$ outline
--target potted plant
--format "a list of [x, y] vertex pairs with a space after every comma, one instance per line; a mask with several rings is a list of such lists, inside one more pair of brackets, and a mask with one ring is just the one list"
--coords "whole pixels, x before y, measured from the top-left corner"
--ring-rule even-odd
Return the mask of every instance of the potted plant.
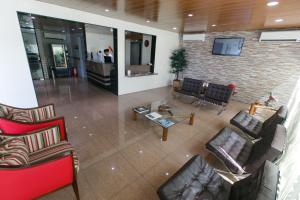
[[171, 65], [171, 73], [175, 74], [175, 78], [173, 81], [173, 87], [176, 91], [177, 88], [178, 90], [180, 86], [179, 73], [185, 70], [187, 67], [188, 61], [187, 63], [186, 56], [186, 49], [184, 48], [178, 48], [180, 49], [175, 49], [170, 57]]

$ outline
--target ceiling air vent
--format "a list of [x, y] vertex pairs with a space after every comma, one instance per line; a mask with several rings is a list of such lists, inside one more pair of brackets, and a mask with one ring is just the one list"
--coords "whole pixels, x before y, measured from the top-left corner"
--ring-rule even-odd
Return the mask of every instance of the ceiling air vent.
[[205, 41], [205, 34], [183, 34], [183, 41]]
[[259, 40], [260, 42], [267, 41], [285, 41], [296, 42], [300, 42], [300, 30], [293, 30], [289, 31], [272, 31], [262, 32]]

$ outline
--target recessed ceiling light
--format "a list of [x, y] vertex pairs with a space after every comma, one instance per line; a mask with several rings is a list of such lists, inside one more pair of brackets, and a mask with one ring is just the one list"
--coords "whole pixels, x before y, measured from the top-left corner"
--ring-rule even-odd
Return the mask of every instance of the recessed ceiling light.
[[[74, 31], [76, 29], [73, 28], [70, 30]], [[74, 118], [75, 118], [75, 117], [74, 116]], [[77, 117], [76, 116], [76, 118], [77, 118]]]
[[150, 20], [146, 20], [147, 24], [148, 23], [152, 22]]
[[174, 27], [171, 29], [175, 30], [178, 28]]
[[272, 1], [268, 3], [267, 2], [267, 6], [271, 7], [274, 6], [278, 5], [280, 3], [276, 1]]
[[35, 19], [35, 17], [33, 16], [31, 16], [31, 19]]
[[214, 27], [217, 25], [215, 24], [210, 25], [213, 27]]
[[109, 12], [110, 10], [109, 9], [105, 9], [105, 12]]
[[275, 22], [279, 22], [277, 23], [282, 22], [284, 21], [284, 20], [280, 18], [278, 19], [276, 19]]
[[194, 15], [190, 13], [190, 14], [187, 15], [190, 17], [192, 17]]
[[81, 30], [83, 28], [80, 27], [77, 29]]
[[26, 25], [29, 25], [29, 22], [26, 22]]
[[66, 30], [62, 30], [63, 34], [65, 31]]

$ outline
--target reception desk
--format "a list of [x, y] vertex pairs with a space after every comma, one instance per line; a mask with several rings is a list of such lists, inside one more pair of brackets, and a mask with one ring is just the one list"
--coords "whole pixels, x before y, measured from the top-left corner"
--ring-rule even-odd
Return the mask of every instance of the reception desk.
[[114, 68], [114, 64], [110, 63], [106, 64], [105, 63], [101, 63], [95, 60], [86, 60], [86, 70], [88, 79], [98, 83], [99, 84], [105, 87], [110, 87], [111, 85], [111, 72]]

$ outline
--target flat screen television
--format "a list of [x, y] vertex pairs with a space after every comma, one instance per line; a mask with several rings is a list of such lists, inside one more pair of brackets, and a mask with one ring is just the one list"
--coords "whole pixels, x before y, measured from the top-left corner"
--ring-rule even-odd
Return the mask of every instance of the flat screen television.
[[239, 56], [241, 52], [245, 38], [215, 38], [213, 47], [212, 54], [216, 55], [233, 56]]

